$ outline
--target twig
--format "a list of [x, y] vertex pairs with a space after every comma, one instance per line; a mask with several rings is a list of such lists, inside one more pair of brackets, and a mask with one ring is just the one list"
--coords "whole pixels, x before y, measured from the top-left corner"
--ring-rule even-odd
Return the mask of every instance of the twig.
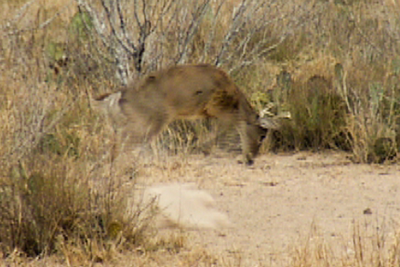
[[247, 0], [242, 0], [241, 4], [239, 6], [233, 14], [233, 18], [231, 26], [226, 35], [222, 44], [220, 51], [217, 56], [214, 64], [217, 66], [221, 66], [223, 62], [223, 57], [226, 52], [227, 49], [230, 45], [232, 40], [237, 34], [241, 24], [241, 16], [245, 13], [246, 9], [246, 4], [245, 6]]
[[[57, 12], [50, 18], [36, 27], [30, 27], [23, 29], [12, 31], [5, 33], [5, 35], [9, 36], [13, 35], [17, 35], [25, 32], [29, 32], [42, 29], [46, 27], [55, 19], [59, 16], [71, 5], [74, 0], [70, 0], [69, 4], [65, 5], [61, 11]], [[32, 0], [23, 6], [17, 14], [15, 18], [10, 22], [9, 21], [5, 27], [3, 24], [2, 29], [7, 28], [10, 26], [11, 22], [14, 23], [21, 17], [23, 12], [25, 12], [28, 7], [36, 0]]]
[[193, 17], [186, 33], [186, 37], [183, 44], [178, 60], [176, 61], [177, 65], [182, 63], [187, 61], [186, 60], [188, 49], [188, 45], [193, 42], [192, 41], [194, 36], [197, 31], [200, 24], [206, 12], [207, 8], [209, 5], [210, 0], [205, 1], [205, 3], [201, 4], [199, 8], [195, 11], [194, 17]]
[[221, 9], [226, 0], [222, 0], [216, 9], [211, 26], [211, 30], [209, 32], [208, 36], [207, 41], [205, 44], [202, 57], [201, 56], [200, 62], [204, 62], [205, 59], [208, 54], [211, 47], [211, 45], [214, 41], [215, 40], [215, 36], [217, 25], [217, 20], [219, 17]]

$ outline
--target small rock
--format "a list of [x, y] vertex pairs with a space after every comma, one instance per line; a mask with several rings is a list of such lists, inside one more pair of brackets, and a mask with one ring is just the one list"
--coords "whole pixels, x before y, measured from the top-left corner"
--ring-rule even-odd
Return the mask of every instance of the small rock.
[[372, 214], [372, 210], [370, 208], [366, 208], [363, 212], [364, 215], [371, 215]]

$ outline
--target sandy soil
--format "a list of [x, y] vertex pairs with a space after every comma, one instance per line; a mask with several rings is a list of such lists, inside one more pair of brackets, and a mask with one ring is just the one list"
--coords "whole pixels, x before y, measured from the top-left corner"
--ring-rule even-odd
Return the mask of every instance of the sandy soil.
[[[224, 257], [240, 258], [241, 266], [282, 266], [290, 261], [290, 255], [293, 256], [293, 248], [300, 244], [304, 246], [310, 239], [321, 238], [337, 253], [352, 253], [352, 237], [355, 227], [360, 227], [364, 235], [369, 235], [368, 229], [377, 230], [389, 240], [399, 228], [400, 210], [400, 165], [367, 165], [351, 163], [344, 154], [334, 153], [313, 154], [309, 153], [287, 155], [263, 155], [258, 158], [254, 166], [249, 167], [238, 164], [230, 157], [211, 157], [192, 156], [185, 158], [169, 158], [163, 166], [153, 167], [145, 166], [140, 170], [140, 182], [149, 185], [168, 182], [194, 182], [202, 189], [210, 193], [215, 198], [218, 209], [227, 214], [233, 226], [218, 230], [190, 231], [189, 245], [199, 246]], [[373, 232], [369, 238], [374, 238]]]

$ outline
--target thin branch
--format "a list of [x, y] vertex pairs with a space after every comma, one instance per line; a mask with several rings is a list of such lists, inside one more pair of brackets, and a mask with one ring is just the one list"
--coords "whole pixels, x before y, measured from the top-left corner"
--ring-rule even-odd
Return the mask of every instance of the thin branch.
[[40, 29], [44, 28], [49, 25], [52, 21], [65, 11], [73, 2], [75, 0], [70, 0], [69, 4], [65, 5], [61, 11], [57, 12], [56, 13], [53, 17], [47, 20], [41, 24], [40, 24], [38, 28]]
[[188, 51], [188, 45], [193, 42], [192, 41], [196, 32], [197, 32], [199, 26], [206, 12], [207, 8], [209, 5], [210, 0], [208, 0], [200, 6], [193, 16], [193, 18], [188, 28], [182, 50], [177, 61], [178, 64], [185, 62], [186, 60], [187, 55]]
[[101, 0], [102, 5], [106, 13], [108, 21], [112, 34], [112, 35], [117, 41], [122, 49], [123, 49], [131, 56], [133, 56], [134, 52], [137, 50], [134, 46], [133, 49], [135, 51], [131, 51], [128, 46], [127, 47], [121, 37], [116, 30], [116, 28], [114, 24], [114, 17], [111, 13], [104, 0]]
[[[48, 19], [37, 27], [31, 27], [24, 29], [14, 31], [10, 31], [5, 34], [9, 36], [12, 35], [16, 35], [24, 32], [28, 32], [36, 30], [39, 30], [44, 28], [51, 24], [54, 20], [55, 19], [65, 12], [70, 6], [74, 0], [70, 0], [70, 2], [63, 7], [61, 11], [55, 13], [52, 17]], [[20, 12], [18, 12], [16, 16], [12, 21], [13, 22], [14, 22], [19, 19], [29, 6], [36, 0], [32, 0], [26, 4], [21, 8]], [[9, 27], [10, 23], [9, 21], [6, 26], [2, 26], [2, 28], [6, 28]]]
[[[157, 23], [156, 24], [153, 28], [153, 31], [155, 31], [159, 25], [159, 23], [162, 23], [164, 16], [169, 12], [173, 5], [171, 4], [176, 2], [177, 1], [171, 0], [169, 2], [165, 2], [169, 4], [162, 5], [164, 6], [160, 9], [162, 10], [157, 19]], [[175, 9], [175, 11], [171, 17], [174, 17], [176, 13], [177, 9]]]
[[14, 23], [22, 17], [26, 12], [30, 5], [31, 6], [36, 0], [31, 0], [23, 5], [19, 10], [11, 21], [6, 22], [6, 25], [2, 25], [2, 27], [0, 28], [4, 29], [9, 27], [11, 23]]
[[223, 64], [222, 59], [228, 47], [231, 43], [231, 42], [237, 34], [240, 27], [239, 27], [241, 23], [241, 16], [245, 13], [246, 9], [246, 5], [245, 5], [247, 0], [242, 0], [241, 4], [239, 6], [236, 10], [237, 11], [234, 10], [232, 22], [231, 26], [226, 35], [222, 44], [220, 51], [217, 56], [214, 65], [219, 66]]
[[87, 3], [86, 1], [82, 0], [77, 0], [78, 4], [78, 6], [84, 8], [89, 15], [92, 20], [94, 28], [99, 36], [101, 41], [104, 46], [110, 49], [112, 49], [109, 44], [109, 40], [108, 39], [105, 35], [104, 30], [105, 30], [105, 26], [104, 22], [100, 22], [98, 15], [92, 9]]
[[145, 25], [147, 21], [149, 21], [147, 17], [146, 6], [146, 1], [148, 0], [142, 0], [142, 12], [144, 19], [144, 21]]
[[125, 40], [131, 48], [132, 48], [135, 52], [136, 48], [133, 42], [129, 39], [127, 34], [125, 20], [122, 11], [121, 7], [120, 0], [117, 0], [117, 10], [120, 22], [120, 28], [124, 37]]
[[137, 0], [134, 0], [134, 16], [137, 24], [140, 29], [142, 26], [142, 25], [138, 16], [138, 8], [137, 4], [138, 6]]
[[217, 20], [219, 17], [221, 9], [226, 0], [222, 0], [218, 6], [217, 6], [215, 14], [213, 17], [213, 20], [211, 25], [211, 29], [208, 36], [207, 41], [205, 44], [202, 57], [201, 56], [200, 62], [204, 62], [205, 59], [208, 54], [211, 47], [211, 45], [214, 41], [215, 40], [215, 36], [217, 25]]

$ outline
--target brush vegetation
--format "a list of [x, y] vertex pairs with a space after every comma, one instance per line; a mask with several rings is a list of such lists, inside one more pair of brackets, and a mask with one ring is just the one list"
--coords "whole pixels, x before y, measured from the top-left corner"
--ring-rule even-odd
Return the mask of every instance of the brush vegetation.
[[[122, 251], [133, 251], [139, 256], [159, 252], [167, 258], [178, 253], [184, 245], [184, 236], [175, 236], [159, 241], [151, 224], [151, 205], [144, 205], [126, 217], [127, 202], [120, 177], [127, 174], [113, 166], [116, 154], [114, 133], [91, 108], [89, 98], [117, 90], [131, 78], [135, 79], [157, 69], [175, 64], [208, 62], [224, 68], [247, 95], [256, 108], [274, 116], [289, 111], [292, 118], [282, 121], [282, 129], [271, 133], [265, 146], [272, 151], [288, 151], [333, 149], [347, 151], [355, 162], [370, 163], [394, 162], [398, 160], [400, 147], [400, 5], [395, 1], [324, 1], [320, 0], [258, 1], [235, 0], [223, 1], [127, 1], [83, 1], [1, 0], [0, 5], [0, 216], [0, 257], [16, 262], [22, 257], [35, 258], [58, 254], [62, 258], [61, 262], [73, 265], [100, 262], [110, 262]], [[173, 153], [196, 153], [216, 126], [211, 122], [176, 122], [158, 139], [157, 148]], [[306, 247], [296, 251], [292, 266], [333, 266], [324, 246]], [[378, 252], [372, 260], [363, 258], [362, 238], [355, 237], [355, 266], [398, 266], [398, 247], [382, 262], [380, 245], [366, 249]], [[184, 258], [192, 264], [199, 261], [211, 266], [217, 260], [201, 250]], [[216, 136], [213, 142], [225, 149], [223, 138]], [[339, 266], [349, 266], [345, 260]]]

